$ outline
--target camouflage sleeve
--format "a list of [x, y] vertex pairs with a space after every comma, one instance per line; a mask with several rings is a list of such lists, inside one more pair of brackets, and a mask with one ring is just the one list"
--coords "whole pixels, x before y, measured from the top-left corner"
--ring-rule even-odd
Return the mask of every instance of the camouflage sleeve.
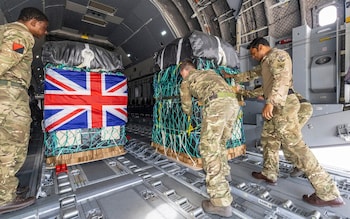
[[259, 87], [253, 90], [240, 90], [240, 95], [241, 93], [244, 97], [249, 98], [256, 98], [260, 96], [263, 96], [263, 92], [262, 87]]
[[33, 45], [32, 40], [32, 36], [29, 36], [28, 33], [22, 33], [21, 31], [13, 29], [9, 29], [4, 31], [3, 41], [0, 45], [0, 76], [2, 75], [14, 66], [16, 66], [23, 58], [26, 53], [32, 49]]
[[295, 92], [295, 94], [299, 100], [300, 101], [304, 101], [304, 99], [306, 103], [307, 100], [299, 93]]
[[234, 75], [234, 79], [236, 83], [248, 82], [249, 81], [260, 77], [261, 75], [261, 69], [260, 65], [256, 66], [256, 67], [249, 71], [244, 72]]
[[270, 103], [275, 106], [284, 106], [288, 93], [289, 85], [292, 76], [291, 67], [290, 69], [291, 62], [290, 58], [288, 54], [283, 52], [284, 53], [278, 53], [269, 59], [269, 71], [271, 72], [273, 79], [272, 90], [270, 94], [270, 96], [266, 97], [266, 103]]
[[192, 97], [190, 93], [189, 85], [187, 81], [183, 81], [181, 84], [180, 90], [181, 104], [182, 110], [186, 113], [184, 114], [191, 115], [192, 113]]

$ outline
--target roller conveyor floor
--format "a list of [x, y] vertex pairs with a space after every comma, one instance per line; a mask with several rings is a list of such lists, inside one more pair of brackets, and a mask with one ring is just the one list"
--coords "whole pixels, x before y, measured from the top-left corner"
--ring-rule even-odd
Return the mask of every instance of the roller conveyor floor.
[[[127, 135], [131, 138], [125, 146], [127, 153], [121, 156], [83, 164], [68, 166], [68, 173], [55, 174], [53, 169], [45, 168], [43, 161], [42, 136], [38, 133], [32, 137], [28, 155], [25, 165], [18, 174], [22, 185], [29, 185], [31, 189], [28, 195], [37, 195], [37, 200], [34, 205], [18, 211], [1, 215], [0, 218], [48, 218], [52, 219], [67, 218], [97, 219], [108, 218], [136, 219], [143, 218], [150, 219], [161, 218], [221, 218], [205, 213], [201, 207], [201, 201], [207, 198], [204, 180], [206, 175], [201, 171], [196, 171], [155, 152], [150, 145], [152, 127], [135, 124], [127, 124]], [[280, 164], [280, 175], [277, 185], [273, 186], [251, 177], [251, 171], [260, 171], [262, 160], [260, 154], [248, 151], [246, 155], [238, 157], [230, 161], [232, 179], [231, 186], [231, 191], [234, 198], [232, 205], [233, 218], [267, 218], [271, 219], [298, 218], [320, 218], [325, 219], [350, 218], [350, 176], [329, 171], [337, 183], [343, 198], [347, 204], [341, 207], [334, 208], [330, 207], [318, 208], [305, 203], [301, 200], [302, 194], [311, 194], [313, 190], [309, 182], [303, 177], [292, 178], [288, 176], [292, 168], [290, 164], [282, 160]]]

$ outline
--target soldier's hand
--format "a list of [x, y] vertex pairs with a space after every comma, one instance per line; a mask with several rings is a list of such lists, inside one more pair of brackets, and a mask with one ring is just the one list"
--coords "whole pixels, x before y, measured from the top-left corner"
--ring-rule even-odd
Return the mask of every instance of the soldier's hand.
[[240, 93], [241, 88], [240, 85], [234, 85], [236, 86], [232, 86], [232, 89], [234, 93]]
[[199, 101], [198, 102], [198, 106], [203, 106], [203, 102]]
[[264, 106], [262, 113], [263, 118], [267, 119], [268, 120], [272, 119], [273, 117], [273, 110], [274, 106], [272, 104], [268, 103]]
[[264, 96], [259, 96], [258, 95], [257, 100], [264, 100]]

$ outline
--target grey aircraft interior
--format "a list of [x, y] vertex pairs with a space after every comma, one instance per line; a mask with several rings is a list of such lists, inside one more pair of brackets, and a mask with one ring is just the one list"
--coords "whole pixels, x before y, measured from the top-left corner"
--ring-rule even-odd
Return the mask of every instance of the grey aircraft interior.
[[[36, 7], [43, 11], [49, 19], [48, 35], [43, 39], [37, 40], [33, 52], [32, 75], [33, 96], [36, 104], [32, 117], [31, 135], [26, 162], [18, 173], [21, 185], [30, 187], [27, 196], [36, 196], [35, 204], [20, 210], [0, 215], [0, 219], [74, 219], [136, 219], [221, 218], [204, 212], [200, 202], [208, 197], [205, 186], [205, 173], [195, 165], [197, 158], [182, 159], [175, 153], [176, 145], [171, 147], [172, 156], [167, 156], [167, 146], [155, 144], [155, 139], [164, 140], [166, 134], [154, 130], [159, 124], [159, 111], [169, 116], [174, 109], [155, 108], [165, 103], [172, 104], [176, 101], [176, 96], [166, 99], [157, 96], [160, 89], [158, 82], [168, 66], [163, 66], [163, 55], [170, 44], [177, 48], [196, 33], [203, 33], [212, 37], [217, 44], [227, 45], [236, 55], [234, 66], [235, 70], [244, 72], [259, 64], [251, 58], [247, 46], [255, 37], [264, 37], [273, 46], [287, 51], [292, 58], [294, 88], [313, 104], [313, 115], [302, 129], [303, 138], [321, 164], [335, 181], [346, 205], [338, 207], [316, 207], [303, 202], [302, 194], [312, 194], [313, 188], [305, 176], [290, 177], [293, 167], [280, 152], [279, 176], [277, 186], [251, 177], [251, 171], [260, 171], [262, 167], [262, 149], [259, 141], [263, 122], [261, 114], [265, 102], [254, 98], [247, 98], [241, 106], [242, 116], [241, 136], [243, 149], [238, 154], [233, 153], [229, 162], [231, 168], [232, 218], [249, 219], [350, 219], [350, 4], [350, 0], [0, 0], [0, 24], [15, 22], [23, 7]], [[43, 114], [45, 99], [45, 75], [56, 75], [51, 70], [62, 66], [47, 65], [47, 53], [60, 42], [64, 42], [60, 52], [68, 51], [69, 42], [79, 43], [98, 53], [102, 50], [109, 54], [117, 54], [119, 70], [127, 80], [127, 121], [124, 127], [104, 132], [120, 138], [125, 137], [122, 151], [103, 151], [102, 155], [116, 153], [115, 155], [81, 161], [61, 152], [64, 144], [78, 140], [82, 142], [94, 139], [104, 143], [104, 135], [96, 137], [95, 132], [69, 132], [61, 135], [63, 142], [47, 132], [48, 126], [44, 127]], [[59, 146], [50, 166], [47, 147], [57, 140]], [[250, 91], [262, 85], [260, 78], [243, 85]], [[57, 161], [64, 156], [68, 164]], [[179, 57], [181, 52], [177, 51], [175, 59]], [[80, 137], [71, 137], [77, 133]]]

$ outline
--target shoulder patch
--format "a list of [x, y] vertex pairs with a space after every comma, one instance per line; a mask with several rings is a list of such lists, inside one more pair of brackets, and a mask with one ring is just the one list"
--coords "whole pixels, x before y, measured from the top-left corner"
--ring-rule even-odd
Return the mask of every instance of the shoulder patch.
[[16, 43], [14, 41], [12, 49], [14, 49], [12, 50], [18, 53], [23, 54], [24, 52], [24, 46], [22, 44]]

